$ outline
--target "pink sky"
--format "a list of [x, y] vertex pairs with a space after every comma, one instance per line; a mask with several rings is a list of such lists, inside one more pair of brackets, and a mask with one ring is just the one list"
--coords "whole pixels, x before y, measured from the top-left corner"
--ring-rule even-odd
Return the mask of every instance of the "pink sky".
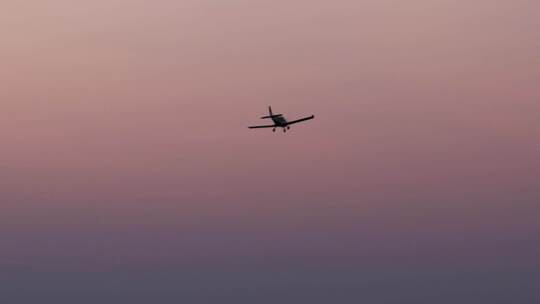
[[[3, 145], [0, 154], [0, 237], [10, 240], [1, 254], [40, 261], [68, 260], [73, 264], [109, 268], [118, 264], [110, 256], [124, 257], [130, 268], [156, 259], [164, 264], [192, 259], [207, 251], [206, 258], [253, 255], [330, 257], [384, 256], [396, 254], [448, 259], [446, 248], [456, 248], [461, 262], [481, 262], [487, 254], [496, 260], [509, 256], [523, 266], [535, 259], [522, 251], [513, 251], [503, 246], [537, 238], [540, 227], [533, 215], [538, 214], [540, 163], [540, 38], [540, 1], [447, 0], [287, 1], [220, 1], [212, 0], [162, 1], [116, 0], [76, 1], [59, 0], [23, 1], [4, 0], [0, 12], [0, 84], [0, 136]], [[316, 120], [296, 126], [286, 135], [265, 130], [248, 130], [246, 126], [257, 123], [269, 104], [289, 118], [315, 114]], [[403, 238], [418, 241], [418, 248], [403, 243]], [[97, 258], [89, 248], [104, 254]], [[162, 253], [144, 246], [163, 248]], [[221, 247], [229, 239], [234, 245]]]

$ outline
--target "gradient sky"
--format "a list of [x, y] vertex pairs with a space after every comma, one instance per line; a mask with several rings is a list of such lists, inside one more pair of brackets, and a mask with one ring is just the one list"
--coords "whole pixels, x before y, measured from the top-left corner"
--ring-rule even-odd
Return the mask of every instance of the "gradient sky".
[[[22, 1], [4, 0], [0, 6], [0, 268], [0, 299], [10, 303], [120, 303], [539, 303], [540, 259], [540, 88], [540, 2], [530, 0], [406, 0], [289, 0], [186, 0], [178, 1], [106, 0], [84, 1], [60, 0]], [[291, 119], [315, 113], [316, 120], [296, 126], [286, 135], [265, 130], [248, 130], [246, 126], [259, 123], [269, 104]]]

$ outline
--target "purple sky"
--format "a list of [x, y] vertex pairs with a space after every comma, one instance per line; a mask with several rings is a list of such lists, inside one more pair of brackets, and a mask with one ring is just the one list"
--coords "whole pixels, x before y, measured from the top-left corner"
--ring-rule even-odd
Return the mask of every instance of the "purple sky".
[[[540, 5], [538, 1], [437, 0], [293, 1], [190, 0], [178, 1], [102, 0], [78, 2], [63, 0], [22, 1], [4, 0], [0, 10], [0, 84], [0, 215], [0, 296], [30, 300], [69, 292], [73, 299], [59, 298], [53, 303], [79, 303], [82, 296], [92, 303], [149, 303], [144, 297], [154, 295], [173, 302], [290, 303], [532, 303], [540, 299], [533, 285], [540, 280], [540, 192], [538, 188], [540, 177]], [[295, 126], [286, 135], [265, 130], [248, 130], [246, 126], [260, 123], [268, 105], [291, 119], [316, 114], [316, 120]]]

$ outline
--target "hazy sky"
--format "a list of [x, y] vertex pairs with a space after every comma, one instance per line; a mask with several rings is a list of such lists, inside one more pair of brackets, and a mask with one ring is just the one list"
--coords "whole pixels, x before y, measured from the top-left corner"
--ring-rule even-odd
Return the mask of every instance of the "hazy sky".
[[[165, 0], [25, 1], [3, 0], [0, 9], [0, 298], [10, 302], [101, 303], [532, 303], [540, 300], [537, 284], [540, 279], [540, 142], [540, 2], [529, 0], [354, 0], [321, 1], [317, 0]], [[269, 104], [291, 119], [316, 114], [315, 121], [294, 126], [289, 134], [245, 128], [259, 122]]]

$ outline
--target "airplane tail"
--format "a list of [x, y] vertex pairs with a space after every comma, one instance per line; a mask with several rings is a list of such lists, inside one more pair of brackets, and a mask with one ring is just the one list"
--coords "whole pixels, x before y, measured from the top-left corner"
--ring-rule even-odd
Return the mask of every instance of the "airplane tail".
[[262, 119], [266, 119], [275, 117], [280, 116], [282, 116], [282, 114], [275, 114], [274, 116], [271, 106], [269, 106], [269, 116], [265, 116], [260, 118]]

